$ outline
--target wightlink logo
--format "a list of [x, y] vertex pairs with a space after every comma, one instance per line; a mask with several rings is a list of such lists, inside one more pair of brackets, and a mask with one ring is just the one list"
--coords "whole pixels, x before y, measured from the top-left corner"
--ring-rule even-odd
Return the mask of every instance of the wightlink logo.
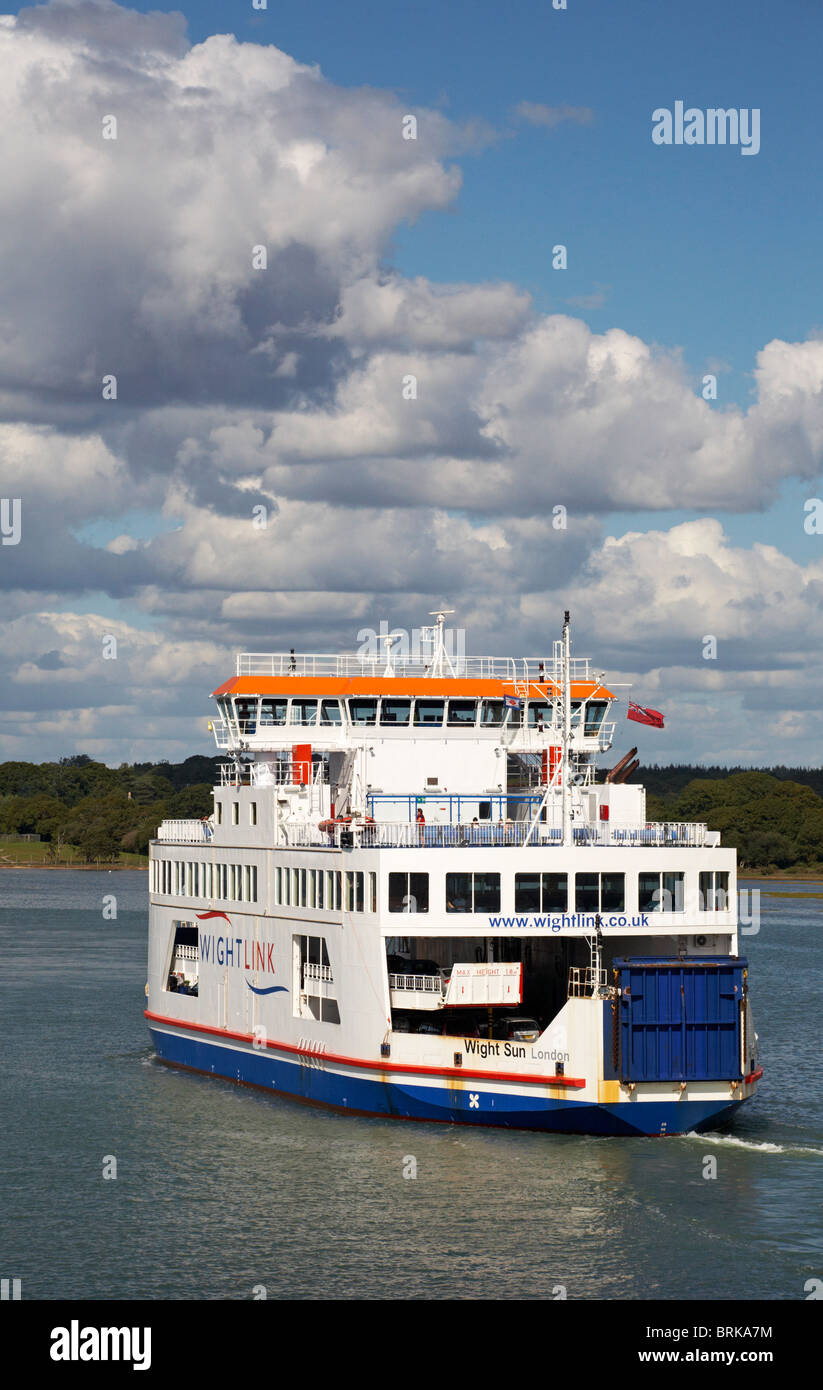
[[100, 1362], [115, 1361], [132, 1362], [132, 1369], [137, 1371], [148, 1370], [151, 1366], [151, 1327], [81, 1327], [78, 1320], [72, 1320], [68, 1327], [59, 1326], [52, 1329], [50, 1355], [53, 1361], [67, 1361]]
[[738, 145], [742, 155], [757, 155], [760, 149], [760, 109], [689, 108], [685, 110], [683, 101], [675, 101], [673, 111], [667, 108], [657, 108], [652, 115], [652, 141], [658, 145]]
[[[251, 971], [258, 971], [274, 976], [276, 967], [273, 958], [274, 944], [265, 944], [244, 938], [212, 933], [200, 929], [198, 941], [200, 961], [204, 964], [215, 964], [220, 967], [237, 969], [247, 974]], [[269, 995], [280, 992], [288, 992], [287, 987], [276, 985], [256, 986], [246, 977], [247, 987], [256, 995]], [[228, 914], [218, 912], [196, 913], [200, 921], [215, 918], [224, 918], [231, 925]]]

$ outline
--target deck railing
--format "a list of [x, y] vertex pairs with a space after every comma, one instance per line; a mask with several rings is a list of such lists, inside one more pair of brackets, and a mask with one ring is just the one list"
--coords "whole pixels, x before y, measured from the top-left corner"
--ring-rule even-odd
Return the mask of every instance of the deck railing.
[[302, 786], [310, 783], [316, 786], [328, 782], [328, 772], [326, 764], [320, 762], [314, 763], [299, 759], [292, 761], [262, 762], [237, 764], [227, 763], [219, 765], [219, 785], [223, 787], [251, 786], [261, 788], [280, 786]]
[[389, 973], [389, 986], [391, 990], [430, 993], [440, 997], [443, 993], [443, 981], [440, 975], [429, 974], [423, 975], [400, 973]]
[[303, 973], [304, 982], [309, 980], [327, 983], [333, 983], [333, 976], [331, 966], [317, 963], [308, 962], [304, 964]]
[[[236, 659], [236, 676], [299, 677], [332, 677], [385, 676], [387, 669], [386, 655], [376, 656], [356, 653], [336, 654], [294, 654], [288, 653], [240, 653]], [[541, 683], [560, 680], [561, 668], [552, 657], [517, 658], [488, 656], [471, 657], [457, 655], [449, 657], [456, 677], [472, 679], [493, 679], [517, 682], [526, 680]], [[432, 658], [396, 656], [391, 659], [391, 675], [419, 678], [429, 676]], [[589, 657], [576, 657], [571, 659], [571, 678], [577, 682], [591, 679]]]
[[212, 840], [212, 828], [209, 822], [196, 819], [172, 819], [163, 821], [158, 828], [157, 839], [164, 842], [191, 843], [205, 843]]
[[[357, 848], [471, 848], [516, 847], [528, 843], [533, 846], [561, 846], [562, 830], [542, 823], [533, 828], [529, 821], [517, 821], [504, 824], [420, 824], [413, 822], [388, 822], [336, 825], [330, 831], [320, 831], [317, 826], [305, 823], [281, 822], [279, 844], [297, 847]], [[610, 826], [607, 822], [573, 827], [574, 846], [621, 847], [702, 847], [706, 842], [706, 824], [680, 823], [651, 823], [633, 826]]]

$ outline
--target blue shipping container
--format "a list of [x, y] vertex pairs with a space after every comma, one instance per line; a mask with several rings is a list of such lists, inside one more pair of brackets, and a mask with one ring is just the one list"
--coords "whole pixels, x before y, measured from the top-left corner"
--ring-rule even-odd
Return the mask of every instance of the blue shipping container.
[[626, 1081], [736, 1080], [741, 1077], [741, 1020], [747, 962], [744, 958], [710, 957], [684, 959], [618, 958], [612, 963], [621, 993], [619, 1003], [620, 1080]]

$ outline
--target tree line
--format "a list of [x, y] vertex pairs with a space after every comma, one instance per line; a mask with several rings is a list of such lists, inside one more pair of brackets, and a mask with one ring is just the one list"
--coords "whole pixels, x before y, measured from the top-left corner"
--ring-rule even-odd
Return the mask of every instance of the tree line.
[[823, 796], [823, 770], [774, 768], [767, 771], [717, 768], [658, 767], [641, 772], [637, 779], [647, 787], [647, 818], [653, 820], [705, 822], [711, 830], [721, 831], [721, 844], [737, 848], [739, 866], [744, 869], [817, 871], [823, 867]]
[[72, 846], [84, 861], [115, 862], [122, 853], [148, 855], [148, 846], [163, 818], [200, 817], [212, 813], [212, 792], [218, 759], [196, 755], [177, 765], [166, 762], [127, 765], [114, 769], [93, 760], [87, 755], [80, 754], [46, 763], [7, 762], [0, 765], [0, 836], [18, 833], [38, 834], [51, 848], [51, 857], [59, 860], [65, 847]]
[[[123, 764], [115, 769], [81, 754], [46, 763], [7, 762], [0, 765], [0, 834], [39, 834], [56, 860], [69, 845], [86, 861], [116, 861], [122, 853], [148, 854], [148, 845], [162, 819], [200, 817], [211, 813], [218, 758], [195, 755], [180, 763]], [[721, 833], [723, 844], [736, 847], [742, 869], [823, 869], [823, 769], [775, 767], [767, 770], [679, 765], [645, 768], [635, 775], [647, 788], [647, 819], [667, 821], [701, 821]]]

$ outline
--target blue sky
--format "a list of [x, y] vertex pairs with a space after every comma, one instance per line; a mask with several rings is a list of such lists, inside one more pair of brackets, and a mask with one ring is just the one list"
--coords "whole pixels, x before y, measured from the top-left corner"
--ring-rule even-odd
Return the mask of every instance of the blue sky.
[[[533, 293], [539, 308], [561, 310], [569, 299], [609, 286], [603, 309], [578, 311], [599, 330], [614, 323], [649, 340], [682, 348], [698, 379], [708, 358], [725, 360], [732, 369], [722, 398], [746, 403], [755, 353], [773, 335], [795, 340], [823, 326], [820, 263], [821, 188], [813, 176], [820, 159], [820, 59], [823, 17], [817, 0], [695, 0], [687, 5], [662, 5], [656, 0], [570, 0], [567, 11], [554, 11], [549, 3], [454, 0], [404, 5], [276, 1], [263, 13], [246, 4], [200, 0], [192, 5], [138, 4], [138, 10], [180, 9], [196, 42], [211, 33], [232, 32], [242, 39], [273, 43], [341, 85], [391, 88], [417, 105], [440, 107], [454, 120], [480, 118], [502, 134], [495, 145], [461, 161], [463, 188], [456, 208], [427, 215], [395, 237], [395, 262], [406, 274], [424, 274], [438, 281], [512, 279]], [[762, 114], [762, 146], [757, 158], [743, 158], [737, 149], [657, 148], [651, 142], [651, 111], [680, 99], [693, 106], [758, 107]], [[517, 138], [504, 137], [522, 100], [592, 109], [593, 125], [546, 130], [517, 125]], [[560, 240], [569, 244], [569, 272], [551, 272], [551, 246]]]
[[[497, 4], [476, 0], [405, 5], [274, 2], [113, 5], [112, 0], [55, 0], [46, 8], [11, 6], [4, 123], [14, 145], [0, 264], [7, 271], [0, 317], [24, 328], [0, 356], [0, 430], [8, 429], [2, 496], [28, 495], [29, 547], [0, 551], [12, 625], [0, 753], [21, 749], [17, 696], [44, 710], [64, 707], [37, 745], [52, 755], [70, 739], [104, 757], [147, 756], [126, 711], [144, 697], [127, 683], [153, 661], [164, 672], [154, 740], [185, 756], [185, 713], [234, 647], [346, 646], [369, 615], [412, 627], [435, 602], [452, 599], [487, 649], [534, 648], [549, 612], [576, 603], [584, 647], [635, 684], [637, 697], [678, 711], [669, 756], [807, 759], [823, 721], [788, 681], [773, 690], [774, 670], [803, 667], [816, 690], [823, 537], [804, 529], [804, 502], [823, 491], [823, 312], [820, 267], [821, 5], [815, 0], [696, 0], [688, 6], [606, 0]], [[654, 145], [651, 113], [675, 105], [759, 109], [761, 148]], [[122, 687], [94, 695], [94, 626], [122, 624]], [[279, 259], [264, 292], [232, 258], [263, 234]], [[398, 372], [421, 373], [421, 409], [403, 415], [391, 398]], [[237, 527], [260, 498], [273, 510], [269, 549]], [[122, 404], [101, 412], [93, 385], [117, 358]], [[121, 112], [122, 140], [102, 153], [96, 127], [103, 106]], [[419, 135], [407, 170], [395, 134], [403, 111], [419, 115]], [[716, 631], [729, 664], [708, 670], [699, 659], [701, 634]], [[753, 731], [750, 713], [769, 690], [781, 724]], [[62, 652], [61, 685], [37, 663], [51, 650]], [[551, 531], [551, 504], [569, 506], [568, 535]], [[701, 403], [702, 377], [717, 375], [717, 401]], [[555, 244], [568, 247], [568, 270], [552, 269]], [[523, 116], [522, 103], [546, 109], [548, 125]], [[323, 74], [307, 83], [298, 64]]]
[[[508, 280], [529, 291], [540, 310], [573, 313], [599, 332], [613, 325], [667, 348], [681, 350], [698, 392], [705, 372], [718, 363], [718, 406], [750, 403], [756, 354], [771, 337], [799, 340], [823, 329], [820, 235], [820, 60], [823, 14], [817, 0], [695, 0], [686, 6], [661, 5], [658, 0], [569, 0], [566, 11], [529, 0], [502, 5], [485, 0], [439, 0], [403, 5], [274, 0], [264, 12], [242, 4], [199, 0], [193, 4], [134, 3], [134, 10], [183, 12], [192, 42], [227, 31], [248, 42], [273, 43], [342, 86], [391, 88], [416, 107], [436, 107], [455, 120], [479, 119], [499, 133], [494, 142], [460, 160], [464, 184], [455, 206], [397, 229], [390, 259], [402, 272], [442, 282]], [[761, 152], [744, 158], [736, 148], [659, 148], [651, 143], [651, 113], [680, 99], [690, 106], [757, 107], [761, 112]], [[820, 544], [802, 528], [807, 485], [786, 485], [776, 506], [728, 516], [729, 535], [778, 545], [801, 561], [817, 553]], [[566, 124], [551, 131], [517, 122], [512, 114], [520, 101], [591, 108], [592, 125]], [[558, 242], [569, 247], [568, 271], [551, 270], [551, 248]], [[619, 525], [646, 528], [645, 514], [620, 513]], [[581, 307], [580, 301], [601, 293], [602, 308]], [[682, 509], [671, 516], [680, 521], [699, 513]]]

